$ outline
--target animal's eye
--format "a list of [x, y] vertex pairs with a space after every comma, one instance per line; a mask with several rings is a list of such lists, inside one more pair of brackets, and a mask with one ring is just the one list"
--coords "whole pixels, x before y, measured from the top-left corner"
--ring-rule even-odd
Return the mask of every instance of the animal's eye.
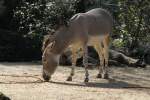
[[54, 47], [55, 43], [55, 41], [54, 41], [49, 44], [51, 49]]
[[52, 42], [51, 47], [52, 48], [53, 48], [54, 44]]

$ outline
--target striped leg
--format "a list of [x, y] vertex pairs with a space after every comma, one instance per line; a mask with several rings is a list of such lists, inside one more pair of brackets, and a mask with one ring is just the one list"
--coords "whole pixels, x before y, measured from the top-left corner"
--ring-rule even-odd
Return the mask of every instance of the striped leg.
[[84, 82], [88, 82], [89, 81], [89, 77], [88, 66], [88, 48], [86, 43], [83, 48], [83, 64], [85, 68], [85, 78]]
[[72, 81], [72, 77], [73, 77], [75, 73], [75, 69], [77, 57], [76, 50], [75, 48], [72, 48], [72, 62], [71, 71], [69, 77], [68, 76], [67, 81]]
[[101, 43], [100, 44], [98, 43], [94, 45], [95, 48], [99, 56], [100, 62], [100, 66], [98, 66], [98, 70], [99, 70], [97, 77], [98, 78], [102, 78], [102, 74], [104, 67], [103, 69], [104, 65], [104, 61], [103, 50]]
[[105, 64], [104, 71], [104, 79], [108, 79], [109, 77], [108, 71], [109, 71], [108, 63], [109, 55], [109, 50], [108, 52], [109, 48], [109, 35], [107, 35], [104, 40], [103, 42], [104, 48], [103, 47], [104, 54], [105, 62], [104, 66]]

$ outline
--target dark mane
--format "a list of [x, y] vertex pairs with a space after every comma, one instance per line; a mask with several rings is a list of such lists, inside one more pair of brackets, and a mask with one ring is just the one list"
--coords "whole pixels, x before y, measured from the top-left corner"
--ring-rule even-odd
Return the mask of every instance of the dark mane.
[[54, 32], [51, 32], [47, 35], [45, 35], [43, 40], [42, 47], [42, 51], [43, 53], [48, 44], [54, 41], [55, 36]]

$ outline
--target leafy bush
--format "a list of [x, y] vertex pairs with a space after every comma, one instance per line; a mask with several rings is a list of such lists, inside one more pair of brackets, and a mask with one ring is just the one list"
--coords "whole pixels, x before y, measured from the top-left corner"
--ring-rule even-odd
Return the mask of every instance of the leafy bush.
[[149, 18], [150, 16], [149, 12], [150, 8], [150, 1], [148, 0], [136, 0], [132, 1], [126, 0], [118, 0], [118, 4], [119, 8], [117, 16], [117, 20], [118, 24], [115, 29], [115, 32], [119, 33], [122, 37], [123, 40], [127, 41], [132, 40], [131, 47], [134, 48], [137, 46], [138, 42], [146, 41], [148, 40], [147, 37], [149, 36], [150, 30], [150, 22]]
[[113, 39], [112, 45], [117, 48], [119, 48], [124, 47], [126, 43], [124, 43], [126, 42], [121, 39], [115, 39], [114, 41]]
[[[18, 4], [16, 8], [14, 10], [14, 15], [12, 20], [10, 24], [11, 24], [11, 29], [17, 31], [14, 36], [17, 36], [15, 40], [10, 38], [9, 39], [9, 49], [6, 45], [2, 48], [4, 48], [2, 51], [5, 57], [0, 57], [1, 58], [0, 60], [7, 60], [12, 61], [19, 60], [28, 61], [33, 60], [37, 60], [41, 59], [41, 49], [42, 45], [43, 35], [48, 34], [48, 32], [54, 29], [61, 23], [66, 23], [66, 22], [75, 12], [73, 4], [75, 3], [68, 4], [61, 2], [57, 2], [54, 0], [31, 0], [33, 1], [27, 0], [21, 0]], [[17, 41], [17, 43], [16, 44], [12, 44], [12, 41]], [[9, 35], [5, 36], [11, 37], [11, 35]], [[5, 50], [5, 54], [4, 52]]]
[[[13, 15], [13, 19], [9, 19], [9, 23], [6, 22], [7, 29], [9, 29], [14, 32], [4, 32], [2, 31], [0, 35], [0, 60], [34, 60], [41, 59], [41, 46], [43, 38], [43, 35], [48, 34], [50, 30], [51, 31], [56, 29], [60, 24], [65, 24], [72, 15], [78, 12], [85, 12], [85, 10], [100, 7], [104, 8], [108, 10], [112, 13], [114, 20], [114, 27], [112, 35], [116, 35], [118, 40], [113, 42], [113, 44], [117, 47], [122, 47], [122, 46], [130, 48], [138, 48], [139, 41], [140, 42], [145, 42], [150, 41], [150, 34], [149, 36], [150, 30], [150, 18], [149, 20], [150, 14], [149, 12], [150, 8], [150, 1], [148, 0], [14, 0], [18, 3], [13, 5], [17, 6], [12, 8], [8, 6], [9, 10], [13, 10], [13, 14], [12, 11], [8, 11], [12, 13]], [[62, 2], [56, 2], [58, 1], [64, 1]], [[9, 2], [8, 2], [6, 3], [13, 4]], [[72, 2], [67, 2], [70, 1]]]

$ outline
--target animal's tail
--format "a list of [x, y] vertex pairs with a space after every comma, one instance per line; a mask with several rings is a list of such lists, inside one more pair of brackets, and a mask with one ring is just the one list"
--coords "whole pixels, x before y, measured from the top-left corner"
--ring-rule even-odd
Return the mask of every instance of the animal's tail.
[[108, 46], [110, 43], [110, 34], [107, 34], [105, 37], [105, 41]]

